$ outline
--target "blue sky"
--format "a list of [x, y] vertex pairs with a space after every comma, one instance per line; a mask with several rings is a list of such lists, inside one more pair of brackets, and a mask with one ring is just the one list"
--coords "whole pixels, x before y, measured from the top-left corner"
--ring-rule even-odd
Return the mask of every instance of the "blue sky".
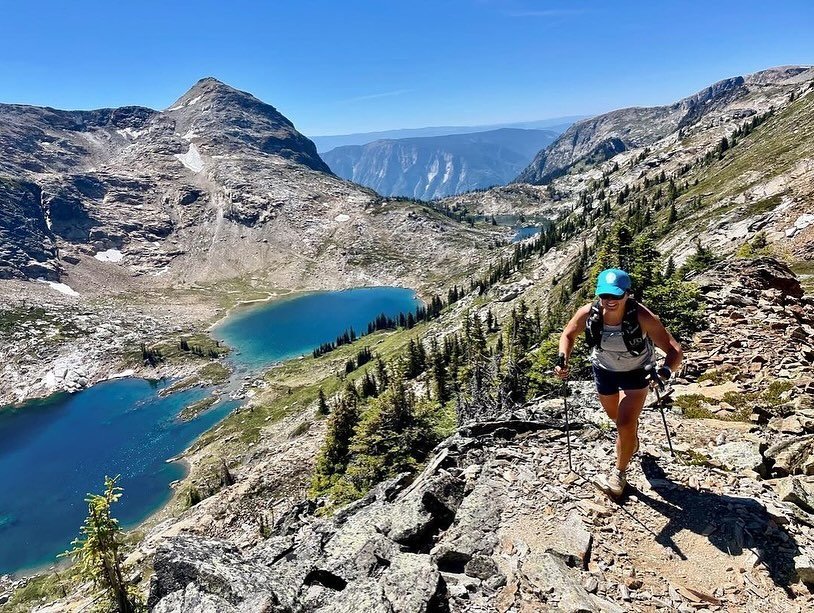
[[667, 104], [722, 78], [783, 64], [814, 64], [814, 2], [793, 0], [768, 3], [749, 0], [663, 1], [445, 0], [352, 0], [182, 1], [0, 0], [0, 101], [68, 108], [96, 108], [134, 104], [166, 109], [202, 76], [214, 76], [275, 106], [309, 136], [437, 125], [470, 125], [512, 122], [578, 114], [594, 114], [625, 106]]

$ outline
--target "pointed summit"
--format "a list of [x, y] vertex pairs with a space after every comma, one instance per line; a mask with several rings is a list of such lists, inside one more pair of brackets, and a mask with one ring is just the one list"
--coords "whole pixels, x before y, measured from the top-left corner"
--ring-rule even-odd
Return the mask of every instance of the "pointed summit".
[[270, 105], [265, 104], [250, 94], [232, 87], [213, 77], [205, 77], [196, 82], [186, 93], [167, 109], [168, 112], [181, 110], [189, 105], [202, 102], [207, 103], [227, 103], [244, 105], [261, 105], [267, 107], [276, 113], [276, 109]]
[[261, 101], [249, 93], [234, 88], [212, 77], [207, 77], [200, 80], [172, 105], [164, 111], [175, 121], [178, 133], [193, 133], [199, 144], [210, 145], [219, 152], [237, 153], [248, 148], [285, 158], [322, 172], [331, 173], [328, 167], [319, 156], [313, 143], [297, 131], [291, 121], [280, 113], [272, 106]]

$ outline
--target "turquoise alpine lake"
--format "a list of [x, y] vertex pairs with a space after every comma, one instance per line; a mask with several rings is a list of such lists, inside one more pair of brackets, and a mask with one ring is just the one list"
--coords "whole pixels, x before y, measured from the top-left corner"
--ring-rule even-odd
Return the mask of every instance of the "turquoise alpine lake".
[[[163, 396], [157, 393], [171, 383], [122, 378], [102, 383], [75, 394], [62, 394], [0, 410], [0, 574], [42, 567], [53, 563], [57, 554], [68, 548], [88, 512], [84, 498], [88, 492], [102, 493], [104, 476], [121, 475], [119, 482], [125, 492], [113, 512], [125, 528], [135, 526], [166, 503], [171, 496], [170, 483], [183, 477], [186, 471], [181, 463], [169, 462], [239, 404], [234, 401], [222, 401], [189, 422], [178, 420], [181, 409], [206, 397], [212, 390], [196, 388]], [[320, 292], [272, 302], [241, 307], [213, 329], [212, 334], [236, 349], [229, 359], [238, 374], [257, 371], [276, 362], [305, 354], [325, 342], [331, 341], [351, 326], [358, 334], [366, 332], [368, 323], [382, 312], [391, 317], [416, 310], [421, 304], [411, 290], [396, 288], [365, 288], [335, 292]]]
[[324, 342], [333, 341], [345, 331], [351, 328], [359, 335], [367, 333], [367, 325], [382, 313], [392, 317], [402, 313], [414, 312], [422, 304], [412, 290], [392, 287], [374, 287], [328, 292], [316, 292], [289, 299], [273, 301], [257, 306], [239, 309], [211, 331], [212, 336], [237, 349], [230, 358], [238, 367], [254, 370], [275, 362], [307, 354]]

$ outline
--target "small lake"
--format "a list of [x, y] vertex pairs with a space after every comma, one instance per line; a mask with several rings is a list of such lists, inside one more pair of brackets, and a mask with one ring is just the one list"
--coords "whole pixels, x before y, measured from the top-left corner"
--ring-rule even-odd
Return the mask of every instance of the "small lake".
[[[135, 379], [107, 381], [73, 395], [61, 394], [14, 408], [0, 407], [0, 574], [45, 566], [53, 562], [55, 555], [68, 548], [88, 512], [84, 499], [87, 492], [102, 493], [104, 477], [119, 474], [124, 493], [114, 512], [124, 527], [133, 527], [165, 504], [171, 498], [170, 482], [184, 477], [183, 465], [165, 461], [178, 455], [198, 437], [228, 414], [239, 403], [224, 401], [187, 423], [176, 419], [181, 409], [207, 396], [211, 390], [193, 389], [162, 397], [157, 393], [169, 384]], [[255, 372], [273, 363], [308, 353], [322, 343], [331, 341], [351, 326], [359, 335], [367, 331], [367, 323], [383, 312], [389, 316], [414, 311], [420, 304], [413, 291], [400, 288], [366, 288], [336, 292], [320, 292], [240, 308], [213, 329], [213, 336], [225, 341], [236, 350], [230, 359], [238, 372]]]
[[512, 238], [512, 243], [516, 243], [536, 235], [541, 232], [541, 226], [528, 226], [526, 227], [522, 227], [516, 228], [515, 233]]
[[240, 369], [256, 370], [275, 362], [307, 354], [324, 342], [333, 341], [347, 329], [352, 328], [359, 335], [366, 333], [368, 324], [381, 312], [391, 317], [414, 311], [421, 303], [412, 290], [392, 287], [378, 287], [329, 292], [317, 292], [239, 309], [211, 330], [212, 336], [237, 349], [229, 358]]

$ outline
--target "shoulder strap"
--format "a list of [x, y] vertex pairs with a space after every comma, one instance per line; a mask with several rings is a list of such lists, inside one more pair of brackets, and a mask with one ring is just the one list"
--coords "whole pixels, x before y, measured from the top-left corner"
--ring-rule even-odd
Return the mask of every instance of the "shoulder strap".
[[622, 334], [623, 340], [628, 351], [635, 356], [641, 355], [646, 350], [646, 342], [638, 317], [638, 303], [631, 297], [627, 300], [625, 312], [622, 323]]
[[585, 333], [586, 343], [589, 348], [595, 347], [599, 347], [601, 343], [603, 327], [603, 321], [602, 312], [599, 299], [592, 303], [588, 318], [586, 321], [586, 326]]

